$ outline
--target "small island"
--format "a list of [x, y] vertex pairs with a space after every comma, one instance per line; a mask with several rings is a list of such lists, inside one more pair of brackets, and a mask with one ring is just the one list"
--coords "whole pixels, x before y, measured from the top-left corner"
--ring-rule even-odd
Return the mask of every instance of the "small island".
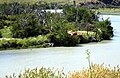
[[[1, 50], [8, 49], [12, 49], [31, 48], [49, 47], [58, 46], [76, 46], [77, 44], [93, 42], [98, 42], [102, 40], [107, 40], [111, 39], [112, 36], [113, 38], [113, 28], [111, 25], [111, 21], [110, 23], [109, 18], [101, 21], [99, 21], [99, 13], [96, 13], [96, 10], [92, 10], [94, 9], [89, 7], [84, 6], [85, 4], [83, 6], [77, 5], [75, 1], [72, 2], [74, 3], [66, 4], [62, 4], [60, 5], [56, 3], [47, 3], [43, 1], [39, 1], [41, 2], [29, 3], [22, 3], [16, 2], [4, 3], [0, 4], [0, 38], [0, 48]], [[55, 12], [48, 11], [46, 10], [51, 10], [53, 9], [56, 11]], [[62, 9], [62, 11], [60, 12], [56, 12], [60, 9]]]

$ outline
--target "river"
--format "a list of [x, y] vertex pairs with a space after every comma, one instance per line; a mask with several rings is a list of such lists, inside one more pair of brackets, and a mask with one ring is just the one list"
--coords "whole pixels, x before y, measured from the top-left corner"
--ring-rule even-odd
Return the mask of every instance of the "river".
[[91, 52], [90, 54], [91, 58], [91, 62], [99, 64], [103, 64], [103, 62], [105, 66], [108, 66], [109, 64], [113, 67], [114, 66], [120, 65], [120, 20], [120, 16], [114, 15], [103, 15], [103, 17], [104, 19], [110, 17], [111, 23], [112, 21], [112, 25], [114, 28], [114, 32], [115, 36], [110, 40], [105, 40], [101, 42], [96, 43], [82, 44], [78, 45], [80, 46], [72, 47], [60, 47], [46, 48], [28, 49], [12, 50], [8, 50], [0, 51], [0, 78], [4, 78], [6, 74], [9, 75], [13, 73], [19, 74], [17, 73], [20, 72], [24, 71], [25, 68], [33, 68], [37, 67], [41, 68], [43, 66], [48, 68], [49, 67], [54, 67], [60, 69], [62, 69], [64, 66], [64, 70], [66, 73], [70, 71], [71, 72], [75, 70], [76, 71], [81, 69], [84, 67], [88, 67], [88, 63], [86, 58], [87, 56], [85, 52], [87, 49]]

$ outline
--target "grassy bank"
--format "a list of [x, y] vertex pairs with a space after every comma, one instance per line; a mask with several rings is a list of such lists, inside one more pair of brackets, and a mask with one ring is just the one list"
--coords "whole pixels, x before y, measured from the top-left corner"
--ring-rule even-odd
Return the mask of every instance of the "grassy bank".
[[31, 37], [22, 39], [18, 38], [0, 38], [0, 50], [9, 49], [18, 49], [25, 48], [23, 49], [28, 48], [37, 48], [46, 47], [50, 47], [50, 45], [49, 41], [46, 36], [39, 36], [37, 37]]
[[120, 12], [120, 8], [101, 8], [99, 9], [98, 10], [98, 11], [103, 12], [114, 12], [112, 13], [116, 12]]
[[103, 14], [116, 15], [120, 15], [120, 9], [118, 8], [100, 8], [95, 11], [97, 12], [101, 12], [99, 13]]

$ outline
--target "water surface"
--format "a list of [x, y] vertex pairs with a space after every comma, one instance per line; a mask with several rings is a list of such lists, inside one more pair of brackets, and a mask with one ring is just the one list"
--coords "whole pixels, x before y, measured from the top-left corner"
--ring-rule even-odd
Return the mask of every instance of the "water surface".
[[100, 64], [104, 63], [106, 66], [110, 64], [112, 67], [118, 65], [120, 65], [120, 29], [120, 16], [112, 15], [103, 15], [103, 18], [108, 18], [109, 16], [112, 23], [113, 28], [114, 26], [115, 36], [111, 39], [113, 40], [108, 40], [96, 43], [82, 44], [76, 47], [62, 47], [44, 48], [30, 49], [12, 50], [0, 51], [0, 78], [4, 78], [7, 73], [8, 75], [14, 73], [22, 72], [25, 68], [32, 68], [39, 67], [39, 68], [43, 66], [46, 67], [53, 67], [58, 68], [60, 69], [64, 67], [64, 69], [66, 73], [70, 71], [72, 72], [72, 71], [76, 70], [76, 71], [81, 69], [84, 67], [88, 67], [88, 63], [86, 59], [86, 55], [87, 56], [85, 52], [88, 48], [91, 53], [91, 60], [93, 63], [97, 63]]

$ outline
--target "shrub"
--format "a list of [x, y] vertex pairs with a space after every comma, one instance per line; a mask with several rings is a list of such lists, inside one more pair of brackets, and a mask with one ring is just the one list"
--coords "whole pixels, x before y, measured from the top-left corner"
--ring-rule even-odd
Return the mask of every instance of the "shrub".
[[67, 33], [67, 30], [66, 32], [64, 31], [60, 33], [52, 33], [47, 37], [49, 38], [51, 43], [54, 43], [54, 46], [74, 46], [79, 43], [80, 39], [80, 38], [76, 36], [72, 36]]
[[[0, 40], [0, 49], [5, 49], [18, 48], [28, 48], [31, 47], [29, 48], [35, 47], [33, 48], [38, 47], [36, 48], [40, 47], [44, 47], [42, 46], [46, 43], [49, 43], [49, 41], [47, 37], [45, 36], [40, 36], [36, 37], [33, 37], [21, 39], [15, 38], [8, 38]], [[44, 46], [47, 47], [49, 46]]]
[[102, 34], [102, 36], [100, 36], [104, 39], [108, 39], [107, 40], [111, 39], [112, 36], [113, 38], [113, 26], [112, 28], [111, 23], [108, 18], [107, 20], [106, 18], [106, 20], [98, 22], [97, 22], [96, 26], [101, 30]]
[[[88, 22], [86, 23], [91, 23], [96, 20], [95, 17], [95, 16], [94, 12], [85, 7], [77, 8], [69, 6], [67, 9], [66, 7], [63, 11], [65, 15], [66, 13], [66, 17], [69, 22], [75, 22], [76, 21], [81, 23], [81, 21], [84, 21], [85, 23]], [[67, 14], [66, 12], [67, 10]]]
[[2, 34], [0, 30], [0, 38], [2, 38]]
[[0, 30], [1, 32], [2, 39], [3, 38], [12, 38], [12, 31], [11, 33], [12, 26], [6, 27], [8, 26], [4, 26], [4, 28]]

